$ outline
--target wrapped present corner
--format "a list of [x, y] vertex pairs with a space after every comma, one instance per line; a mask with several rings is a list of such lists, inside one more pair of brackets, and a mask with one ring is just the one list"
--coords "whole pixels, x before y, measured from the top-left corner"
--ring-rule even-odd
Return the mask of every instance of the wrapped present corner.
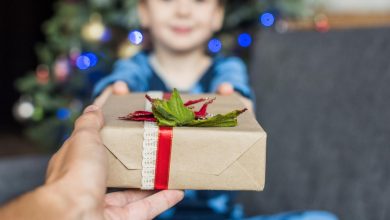
[[[143, 93], [134, 93], [129, 95], [119, 96], [110, 96], [103, 107], [103, 112], [105, 120], [105, 125], [101, 132], [103, 142], [107, 149], [109, 161], [109, 168], [108, 187], [148, 189], [184, 189], [207, 190], [254, 190], [259, 191], [263, 190], [265, 181], [266, 134], [256, 120], [251, 112], [246, 112], [238, 117], [238, 125], [234, 127], [159, 127], [155, 122], [143, 122], [119, 120], [118, 117], [126, 115], [131, 112], [146, 108], [147, 102]], [[244, 107], [237, 94], [229, 96], [220, 96], [212, 94], [192, 95], [182, 95], [183, 100], [196, 99], [207, 96], [216, 96], [216, 100], [209, 108], [209, 113], [226, 113], [234, 109], [240, 109]], [[159, 96], [159, 92], [154, 92], [153, 96]]]

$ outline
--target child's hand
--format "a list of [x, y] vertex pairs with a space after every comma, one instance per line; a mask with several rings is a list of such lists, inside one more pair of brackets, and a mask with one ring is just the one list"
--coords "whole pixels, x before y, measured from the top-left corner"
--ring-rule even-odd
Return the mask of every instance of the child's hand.
[[130, 93], [129, 89], [127, 85], [124, 81], [119, 81], [115, 82], [112, 86], [112, 90], [113, 94], [118, 95], [123, 95], [128, 94]]
[[229, 83], [225, 82], [220, 85], [219, 86], [217, 90], [217, 93], [221, 95], [230, 95], [234, 93], [234, 89], [232, 85]]
[[96, 98], [94, 102], [94, 106], [95, 105], [102, 107], [105, 102], [110, 95], [112, 94], [119, 95], [123, 95], [131, 93], [127, 85], [124, 81], [118, 81], [113, 84], [105, 89], [101, 94], [101, 95]]
[[[219, 86], [217, 90], [217, 94], [224, 95], [230, 95], [234, 93], [234, 86], [233, 88], [232, 84], [226, 82], [219, 85]], [[252, 101], [244, 97], [240, 96], [240, 98], [241, 100], [248, 109], [249, 111], [253, 112], [253, 105]]]

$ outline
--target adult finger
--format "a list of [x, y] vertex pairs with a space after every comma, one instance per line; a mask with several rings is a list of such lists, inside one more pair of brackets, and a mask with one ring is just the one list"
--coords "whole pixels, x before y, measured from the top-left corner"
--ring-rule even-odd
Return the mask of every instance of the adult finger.
[[53, 181], [57, 178], [56, 172], [55, 172], [58, 168], [61, 165], [62, 161], [58, 153], [58, 152], [54, 154], [53, 154], [49, 161], [46, 171], [45, 179], [45, 183], [49, 183]]
[[108, 98], [113, 92], [112, 86], [108, 87], [93, 101], [95, 102], [92, 104], [100, 107], [102, 107]]
[[68, 145], [66, 149], [67, 160], [73, 159], [79, 162], [93, 162], [95, 163], [102, 162], [102, 160], [106, 160], [106, 156], [103, 144], [100, 135], [100, 130], [103, 126], [104, 123], [103, 114], [99, 107], [95, 105], [91, 105], [86, 108], [83, 113], [76, 121], [74, 130], [69, 140]]
[[125, 206], [124, 208], [127, 209], [128, 217], [136, 219], [152, 219], [163, 212], [170, 208], [182, 200], [184, 196], [184, 192], [180, 190], [163, 190], [143, 199]]
[[91, 105], [86, 108], [85, 109], [82, 115], [76, 120], [75, 125], [74, 133], [72, 134], [76, 133], [81, 130], [86, 130], [90, 132], [90, 133], [94, 132], [98, 132], [103, 127], [104, 121], [103, 115], [101, 110], [99, 106], [95, 105]]
[[105, 199], [105, 204], [108, 206], [119, 206], [121, 207], [133, 202], [146, 198], [147, 197], [157, 192], [153, 191], [149, 191], [133, 190], [124, 190], [126, 191], [115, 192], [106, 194]]
[[104, 123], [102, 112], [98, 106], [92, 105], [86, 108], [83, 113], [76, 121], [75, 128], [64, 149], [62, 170], [68, 174], [67, 177], [72, 179], [76, 179], [78, 187], [84, 190], [86, 189], [94, 193], [97, 193], [101, 200], [104, 198], [106, 181], [108, 173], [108, 163], [106, 150], [102, 142], [100, 135], [100, 130]]
[[75, 128], [66, 146], [62, 147], [60, 151], [64, 149], [65, 161], [68, 166], [77, 167], [79, 171], [87, 169], [93, 173], [99, 173], [98, 169], [101, 169], [100, 173], [105, 173], [107, 160], [107, 156], [100, 135], [100, 129], [103, 127], [104, 121], [102, 112], [98, 106], [92, 105], [86, 108], [81, 116], [76, 120], [75, 124]]

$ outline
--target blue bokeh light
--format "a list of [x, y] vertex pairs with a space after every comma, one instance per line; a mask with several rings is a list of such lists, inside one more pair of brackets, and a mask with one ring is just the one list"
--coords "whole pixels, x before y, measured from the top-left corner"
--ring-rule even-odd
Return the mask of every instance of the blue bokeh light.
[[251, 45], [252, 41], [252, 37], [247, 33], [243, 33], [239, 35], [238, 38], [238, 44], [242, 47], [249, 47]]
[[81, 70], [85, 70], [91, 67], [95, 67], [98, 62], [98, 58], [95, 54], [91, 52], [86, 52], [88, 53], [83, 53], [77, 58], [76, 62], [76, 66]]
[[128, 36], [129, 41], [133, 44], [137, 45], [141, 44], [143, 40], [143, 36], [141, 32], [137, 30], [133, 30], [135, 31], [131, 31]]
[[90, 61], [90, 66], [88, 67], [92, 67], [96, 66], [97, 62], [98, 62], [98, 58], [97, 57], [94, 53], [90, 52], [83, 54], [84, 56], [88, 57]]
[[101, 41], [106, 42], [110, 41], [112, 37], [112, 35], [110, 29], [106, 28], [104, 31], [103, 35], [101, 39]]
[[268, 12], [264, 12], [266, 13], [261, 14], [260, 19], [259, 19], [262, 25], [266, 27], [269, 27], [273, 25], [275, 20], [275, 18], [273, 14]]
[[80, 55], [77, 59], [76, 61], [76, 65], [80, 70], [84, 70], [89, 68], [91, 64], [91, 62], [90, 58], [84, 55]]
[[214, 38], [210, 40], [208, 44], [208, 47], [209, 51], [213, 53], [217, 53], [221, 50], [222, 46], [222, 45], [221, 41], [215, 38]]
[[63, 121], [69, 119], [71, 115], [71, 111], [69, 109], [65, 108], [59, 108], [56, 113], [56, 116], [58, 119]]

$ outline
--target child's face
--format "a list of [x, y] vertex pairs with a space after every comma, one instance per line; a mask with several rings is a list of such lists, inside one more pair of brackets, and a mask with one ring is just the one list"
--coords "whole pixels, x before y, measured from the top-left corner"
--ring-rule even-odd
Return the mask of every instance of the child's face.
[[213, 33], [221, 28], [223, 21], [223, 15], [224, 11], [218, 0], [143, 0], [139, 5], [139, 14], [142, 26], [150, 30], [154, 43], [159, 44], [164, 48], [179, 52], [187, 51], [204, 47], [205, 43], [209, 40]]

